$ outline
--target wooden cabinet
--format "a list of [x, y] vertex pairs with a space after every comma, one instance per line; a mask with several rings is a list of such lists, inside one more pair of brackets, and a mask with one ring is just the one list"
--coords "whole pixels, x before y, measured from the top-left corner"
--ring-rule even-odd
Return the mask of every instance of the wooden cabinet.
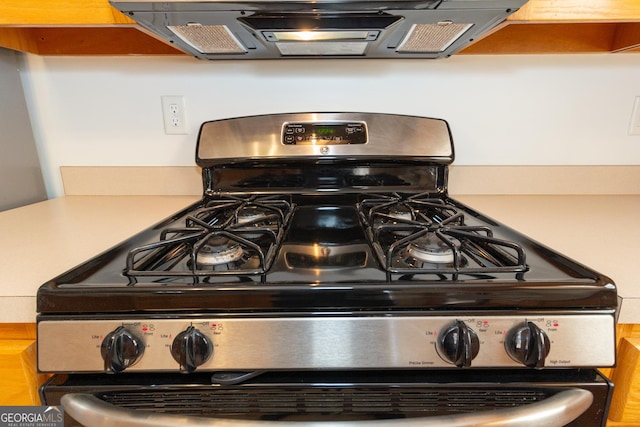
[[129, 54], [182, 54], [181, 52], [145, 33], [135, 23], [118, 11], [110, 6], [107, 0], [1, 0], [0, 5], [0, 46], [21, 51], [44, 55], [61, 55], [108, 54], [112, 55]]
[[38, 390], [39, 386], [46, 380], [47, 376], [37, 373], [36, 352], [36, 331], [35, 324], [0, 324], [0, 406], [15, 405], [27, 406], [32, 405], [40, 405]]
[[[108, 4], [108, 0], [1, 0], [0, 5], [0, 46], [21, 51], [44, 55], [94, 55], [149, 54], [158, 55], [183, 53], [150, 35]], [[587, 52], [640, 52], [640, 0], [530, 0], [527, 4], [491, 33], [464, 50], [463, 54], [582, 53]]]
[[609, 413], [607, 427], [616, 427], [637, 426], [640, 419], [640, 324], [622, 324], [617, 326], [617, 366], [602, 372], [614, 381], [614, 392]]
[[562, 53], [640, 52], [640, 0], [530, 0], [523, 7], [508, 18], [506, 22], [493, 32], [464, 50], [464, 54], [517, 54]]

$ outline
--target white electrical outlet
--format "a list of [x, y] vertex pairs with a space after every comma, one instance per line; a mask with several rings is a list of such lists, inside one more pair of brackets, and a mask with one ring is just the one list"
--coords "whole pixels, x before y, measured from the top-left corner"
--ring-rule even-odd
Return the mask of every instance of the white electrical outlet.
[[184, 97], [182, 96], [162, 96], [161, 99], [165, 134], [187, 134], [186, 127], [186, 119]]
[[629, 127], [628, 132], [629, 135], [636, 135], [640, 136], [640, 96], [636, 96], [634, 104]]

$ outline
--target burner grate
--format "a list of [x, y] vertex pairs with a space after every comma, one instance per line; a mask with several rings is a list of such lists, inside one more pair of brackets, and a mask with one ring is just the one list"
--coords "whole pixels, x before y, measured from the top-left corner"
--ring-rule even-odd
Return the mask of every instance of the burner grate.
[[525, 251], [519, 244], [494, 237], [491, 228], [484, 226], [474, 226], [466, 225], [464, 215], [454, 207], [426, 193], [405, 197], [397, 193], [388, 195], [369, 195], [362, 198], [357, 205], [359, 216], [366, 230], [367, 237], [381, 266], [386, 270], [389, 281], [392, 274], [418, 274], [422, 273], [453, 274], [455, 279], [459, 274], [484, 274], [505, 272], [522, 273], [527, 270]]
[[194, 283], [207, 283], [213, 276], [246, 276], [261, 275], [261, 280], [265, 282], [265, 275], [273, 262], [294, 208], [293, 202], [281, 196], [250, 196], [245, 198], [230, 196], [225, 196], [210, 201], [205, 206], [187, 217], [185, 221], [185, 227], [179, 228], [174, 227], [162, 230], [159, 241], [140, 246], [130, 250], [127, 256], [125, 275], [129, 277], [131, 286], [141, 277], [161, 277], [167, 281], [187, 277], [191, 278]]

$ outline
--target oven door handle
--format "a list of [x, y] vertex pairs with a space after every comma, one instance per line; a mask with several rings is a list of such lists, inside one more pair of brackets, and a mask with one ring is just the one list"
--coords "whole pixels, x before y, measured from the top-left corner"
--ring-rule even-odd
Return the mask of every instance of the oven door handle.
[[67, 394], [60, 399], [66, 413], [85, 427], [165, 427], [188, 426], [211, 427], [360, 427], [364, 426], [387, 427], [518, 427], [562, 427], [574, 420], [587, 410], [593, 401], [593, 393], [582, 389], [569, 389], [560, 392], [542, 401], [517, 407], [488, 411], [421, 418], [412, 418], [366, 421], [322, 421], [308, 422], [286, 421], [254, 421], [230, 419], [221, 419], [158, 413], [121, 408], [105, 402], [90, 394]]

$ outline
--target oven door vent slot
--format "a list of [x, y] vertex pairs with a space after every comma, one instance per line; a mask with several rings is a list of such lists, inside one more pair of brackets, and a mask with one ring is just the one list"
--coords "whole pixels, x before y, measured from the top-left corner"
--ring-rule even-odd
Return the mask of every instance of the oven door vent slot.
[[408, 418], [429, 415], [441, 415], [519, 406], [543, 400], [549, 396], [546, 392], [521, 389], [480, 390], [472, 389], [438, 390], [427, 388], [397, 390], [391, 389], [306, 388], [288, 389], [257, 389], [249, 390], [241, 387], [237, 389], [212, 389], [187, 391], [183, 390], [177, 391], [166, 390], [139, 392], [105, 393], [98, 397], [116, 406], [138, 410], [180, 414], [196, 414], [201, 416], [249, 419], [286, 419], [292, 417], [311, 416], [315, 419], [326, 417], [332, 419], [345, 419]]

